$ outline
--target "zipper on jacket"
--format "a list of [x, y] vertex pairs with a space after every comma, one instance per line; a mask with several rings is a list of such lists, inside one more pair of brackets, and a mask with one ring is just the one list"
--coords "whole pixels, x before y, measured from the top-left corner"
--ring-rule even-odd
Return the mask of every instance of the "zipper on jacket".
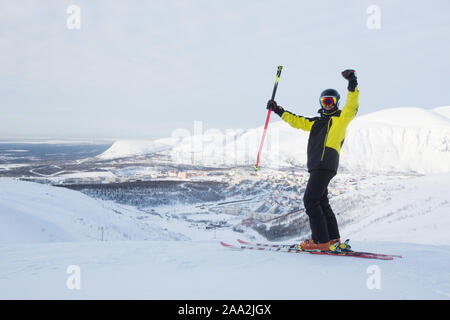
[[323, 153], [322, 151], [321, 161], [323, 161], [326, 145], [327, 138], [329, 131], [330, 128], [331, 116], [329, 120], [328, 119], [327, 130], [326, 135], [324, 140]]

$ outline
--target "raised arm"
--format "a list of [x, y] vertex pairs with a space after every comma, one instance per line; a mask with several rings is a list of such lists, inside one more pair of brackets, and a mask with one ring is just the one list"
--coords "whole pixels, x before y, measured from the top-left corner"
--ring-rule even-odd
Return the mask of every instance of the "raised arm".
[[286, 122], [294, 128], [303, 130], [307, 131], [311, 131], [311, 128], [314, 123], [314, 119], [296, 115], [290, 112], [285, 110], [280, 106], [273, 100], [269, 100], [266, 108], [271, 110], [280, 116], [282, 120]]
[[342, 76], [348, 81], [348, 91], [346, 103], [342, 110], [342, 116], [348, 123], [355, 117], [358, 110], [359, 105], [358, 101], [359, 91], [357, 87], [358, 84], [356, 75], [354, 70], [348, 69], [342, 72]]

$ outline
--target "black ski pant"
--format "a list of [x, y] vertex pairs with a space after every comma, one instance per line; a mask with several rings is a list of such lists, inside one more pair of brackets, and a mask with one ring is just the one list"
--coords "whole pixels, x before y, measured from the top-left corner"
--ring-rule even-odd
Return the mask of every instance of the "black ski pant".
[[331, 180], [336, 174], [334, 171], [326, 170], [315, 170], [310, 172], [310, 177], [308, 181], [303, 200], [307, 216], [308, 214], [311, 231], [311, 238], [316, 242], [323, 243], [331, 241], [329, 240], [340, 238], [336, 217], [331, 208], [328, 199], [328, 185]]

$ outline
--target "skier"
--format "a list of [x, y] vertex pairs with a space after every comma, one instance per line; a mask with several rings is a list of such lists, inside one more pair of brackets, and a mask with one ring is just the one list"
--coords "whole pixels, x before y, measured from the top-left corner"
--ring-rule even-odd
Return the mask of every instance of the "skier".
[[267, 108], [279, 115], [282, 119], [294, 128], [310, 131], [307, 150], [307, 167], [310, 174], [303, 200], [309, 220], [311, 231], [311, 238], [300, 243], [298, 249], [309, 250], [333, 251], [341, 244], [337, 221], [328, 201], [328, 184], [337, 173], [340, 151], [344, 141], [347, 126], [356, 115], [358, 108], [358, 99], [357, 78], [354, 70], [348, 69], [342, 72], [342, 76], [348, 81], [348, 91], [346, 103], [342, 110], [339, 109], [340, 95], [335, 89], [327, 89], [322, 92], [319, 99], [321, 108], [318, 112], [320, 116], [309, 118], [297, 115], [285, 110], [273, 100], [268, 101]]

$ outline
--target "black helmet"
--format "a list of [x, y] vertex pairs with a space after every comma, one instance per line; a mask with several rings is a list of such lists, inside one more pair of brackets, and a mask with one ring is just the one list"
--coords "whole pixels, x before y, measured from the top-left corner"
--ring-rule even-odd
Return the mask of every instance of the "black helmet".
[[337, 90], [333, 89], [327, 89], [323, 91], [320, 96], [319, 101], [320, 106], [323, 107], [321, 101], [323, 97], [334, 97], [336, 101], [335, 102], [335, 106], [336, 108], [339, 107], [340, 97], [340, 95]]

